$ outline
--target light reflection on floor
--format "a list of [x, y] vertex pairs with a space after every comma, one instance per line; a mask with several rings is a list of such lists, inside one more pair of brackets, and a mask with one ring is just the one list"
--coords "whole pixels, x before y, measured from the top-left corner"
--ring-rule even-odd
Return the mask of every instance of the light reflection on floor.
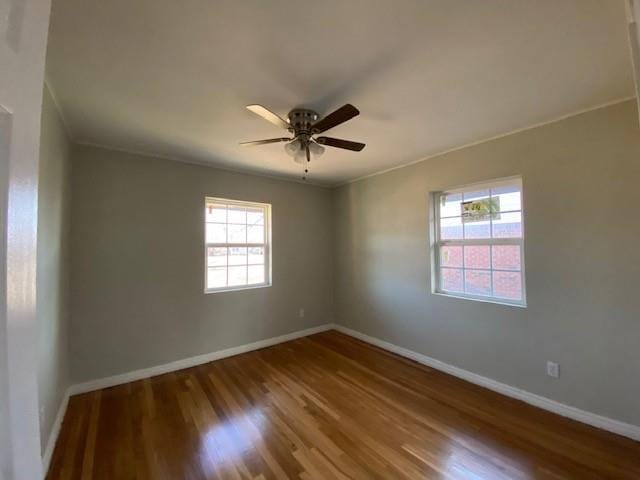
[[[422, 443], [417, 439], [416, 443], [403, 445], [402, 449], [421, 462], [427, 467], [424, 471], [425, 478], [429, 478], [435, 472], [449, 480], [515, 480], [508, 472], [513, 473], [514, 464], [517, 464], [518, 475], [517, 480], [526, 480], [538, 478], [531, 466], [525, 459], [518, 461], [516, 452], [506, 460], [504, 454], [504, 448], [499, 446], [495, 449], [485, 441], [480, 442], [469, 436], [463, 435], [444, 444], [434, 443], [432, 439], [422, 439]], [[483, 453], [480, 457], [476, 450], [478, 448], [482, 449]], [[504, 476], [495, 472], [505, 471]], [[475, 443], [482, 443], [481, 447]]]
[[237, 465], [245, 452], [255, 449], [263, 439], [268, 423], [260, 407], [254, 407], [248, 411], [217, 422], [211, 426], [201, 437], [199, 452], [203, 469], [206, 475], [214, 475], [215, 471], [227, 468], [233, 465]]
[[[464, 446], [453, 443], [449, 445], [449, 452], [443, 466], [443, 473], [457, 479], [474, 480], [484, 480], [513, 479], [506, 472], [510, 468], [503, 464], [504, 451], [503, 447], [499, 448], [494, 451], [486, 442], [482, 442], [485, 449], [487, 450], [482, 457]], [[535, 475], [530, 470], [527, 466], [518, 462], [518, 480], [534, 479]], [[502, 467], [505, 472], [504, 476], [496, 477], [496, 470]], [[490, 464], [486, 461], [491, 458]]]

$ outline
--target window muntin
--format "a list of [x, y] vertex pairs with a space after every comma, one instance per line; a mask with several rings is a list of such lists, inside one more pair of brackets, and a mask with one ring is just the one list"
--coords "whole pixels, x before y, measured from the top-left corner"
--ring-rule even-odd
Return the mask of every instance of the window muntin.
[[524, 237], [521, 178], [497, 181], [439, 192], [433, 194], [434, 216], [434, 247], [433, 264], [434, 292], [460, 297], [525, 306], [526, 302], [524, 267]]
[[218, 292], [270, 286], [271, 282], [271, 254], [270, 241], [271, 235], [270, 224], [271, 206], [267, 204], [206, 197], [205, 202], [205, 292]]

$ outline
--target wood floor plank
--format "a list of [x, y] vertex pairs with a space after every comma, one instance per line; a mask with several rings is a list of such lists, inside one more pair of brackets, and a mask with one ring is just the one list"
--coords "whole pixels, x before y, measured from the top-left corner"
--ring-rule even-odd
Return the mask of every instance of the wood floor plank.
[[48, 480], [133, 479], [139, 480], [272, 479], [541, 479], [640, 479], [640, 443], [566, 419], [397, 356], [337, 332], [330, 331], [188, 369], [71, 398], [51, 464]]

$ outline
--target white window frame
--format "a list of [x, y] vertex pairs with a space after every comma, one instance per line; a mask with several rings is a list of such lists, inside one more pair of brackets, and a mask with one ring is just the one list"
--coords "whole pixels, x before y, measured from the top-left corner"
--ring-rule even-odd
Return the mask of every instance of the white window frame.
[[[271, 234], [271, 204], [236, 200], [214, 197], [205, 197], [205, 205], [203, 222], [204, 230], [204, 293], [216, 293], [237, 291], [269, 287], [272, 285], [272, 273], [271, 269], [272, 261]], [[264, 248], [264, 256], [265, 282], [257, 284], [219, 287], [217, 288], [207, 288], [208, 282], [208, 247], [223, 247], [227, 248], [240, 247], [244, 248], [259, 247]], [[206, 241], [206, 227], [207, 223], [206, 216], [206, 208], [211, 203], [224, 204], [228, 207], [235, 206], [250, 208], [262, 209], [264, 213], [264, 243], [214, 243]]]
[[[525, 231], [525, 210], [522, 178], [518, 176], [465, 185], [433, 192], [431, 192], [430, 198], [432, 206], [431, 213], [432, 218], [431, 225], [431, 258], [432, 270], [431, 275], [432, 293], [437, 295], [483, 302], [522, 307], [527, 307], [526, 292], [525, 251], [524, 247]], [[443, 290], [441, 284], [440, 248], [446, 246], [468, 246], [471, 245], [486, 245], [495, 246], [508, 245], [516, 245], [520, 246], [522, 299], [517, 300], [489, 295], [483, 295]], [[440, 212], [442, 196], [489, 189], [508, 185], [518, 185], [520, 193], [521, 230], [523, 235], [519, 238], [497, 238], [440, 240]], [[493, 271], [501, 271], [491, 268], [491, 284], [493, 290]], [[500, 212], [504, 213], [517, 212], [513, 210]], [[493, 233], [493, 226], [491, 222], [490, 227]], [[463, 238], [464, 236], [464, 222], [463, 224]], [[463, 256], [463, 269], [464, 267], [464, 254]]]

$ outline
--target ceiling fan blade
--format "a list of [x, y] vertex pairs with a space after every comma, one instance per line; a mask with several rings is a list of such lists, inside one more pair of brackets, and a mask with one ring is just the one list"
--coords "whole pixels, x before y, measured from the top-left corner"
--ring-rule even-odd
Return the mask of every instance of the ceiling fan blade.
[[243, 146], [251, 146], [267, 144], [273, 143], [286, 142], [293, 140], [292, 138], [286, 138], [282, 137], [284, 138], [275, 138], [262, 140], [243, 142], [238, 143]]
[[310, 129], [315, 133], [321, 133], [338, 125], [347, 121], [356, 116], [360, 113], [357, 108], [350, 104], [346, 104], [328, 115], [314, 124]]
[[364, 143], [350, 141], [329, 137], [319, 137], [315, 140], [320, 144], [354, 151], [360, 151], [366, 147]]
[[290, 124], [286, 121], [276, 114], [272, 112], [263, 106], [258, 104], [248, 105], [247, 104], [246, 108], [254, 113], [258, 115], [277, 126], [286, 129], [290, 129]]

